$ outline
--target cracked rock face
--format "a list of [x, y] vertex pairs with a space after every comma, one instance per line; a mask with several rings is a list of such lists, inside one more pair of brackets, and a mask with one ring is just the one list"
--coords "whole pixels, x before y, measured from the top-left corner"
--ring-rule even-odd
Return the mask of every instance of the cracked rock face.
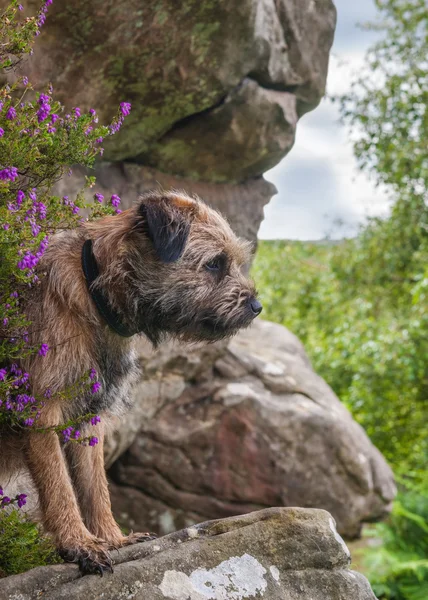
[[259, 320], [251, 328], [238, 334], [229, 344], [225, 353], [215, 346], [207, 347], [203, 356], [196, 348], [189, 352], [182, 348], [166, 348], [156, 355], [148, 354], [148, 347], [139, 347], [146, 378], [135, 394], [135, 409], [127, 415], [109, 444], [110, 462], [122, 454], [110, 469], [113, 506], [118, 520], [135, 530], [156, 531], [163, 534], [204, 519], [231, 516], [269, 506], [301, 506], [327, 509], [334, 516], [340, 533], [350, 538], [358, 535], [362, 522], [378, 519], [385, 515], [395, 494], [393, 475], [386, 462], [326, 383], [314, 372], [300, 342], [282, 326]]
[[[49, 10], [49, 17], [36, 46], [34, 58], [25, 63], [25, 72], [42, 88], [51, 81], [58, 97], [68, 107], [97, 108], [103, 120], [113, 117], [120, 101], [131, 101], [133, 108], [120, 133], [106, 143], [105, 157], [109, 160], [138, 162], [166, 172], [197, 180], [216, 182], [238, 182], [260, 175], [279, 161], [292, 147], [298, 116], [315, 107], [324, 94], [329, 52], [333, 39], [336, 15], [332, 0], [156, 0], [124, 0], [118, 2], [70, 0], [54, 3]], [[30, 0], [30, 6], [38, 6], [37, 0]]]
[[367, 580], [361, 575], [349, 569], [350, 556], [347, 547], [336, 531], [334, 521], [327, 512], [320, 510], [289, 509], [277, 508], [257, 512], [244, 516], [203, 523], [148, 543], [125, 548], [114, 554], [114, 573], [105, 575], [103, 579], [98, 576], [80, 576], [76, 566], [64, 565], [37, 568], [22, 575], [12, 576], [0, 581], [0, 599], [5, 600], [35, 600], [41, 597], [45, 600], [165, 600], [307, 600], [376, 600]]

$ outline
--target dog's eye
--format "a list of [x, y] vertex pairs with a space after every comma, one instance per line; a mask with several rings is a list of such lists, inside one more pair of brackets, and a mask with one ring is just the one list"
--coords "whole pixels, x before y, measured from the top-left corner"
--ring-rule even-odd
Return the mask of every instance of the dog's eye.
[[222, 261], [221, 257], [216, 257], [205, 264], [205, 268], [210, 271], [218, 271], [220, 270], [222, 265]]

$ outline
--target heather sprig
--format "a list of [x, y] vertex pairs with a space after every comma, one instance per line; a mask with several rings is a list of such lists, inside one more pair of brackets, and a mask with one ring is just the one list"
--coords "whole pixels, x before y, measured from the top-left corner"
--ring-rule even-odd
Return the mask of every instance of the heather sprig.
[[5, 508], [10, 507], [15, 505], [16, 507], [21, 508], [26, 504], [27, 494], [19, 494], [13, 497], [12, 498], [4, 494], [3, 488], [0, 485], [0, 510]]
[[[103, 154], [102, 141], [119, 130], [131, 107], [129, 102], [121, 102], [116, 116], [108, 126], [101, 126], [94, 108], [86, 111], [77, 106], [68, 111], [54, 99], [52, 86], [36, 94], [27, 76], [20, 76], [11, 84], [5, 84], [0, 90], [0, 380], [0, 424], [7, 424], [13, 428], [29, 428], [41, 434], [54, 430], [62, 443], [76, 443], [92, 446], [98, 443], [98, 438], [90, 433], [91, 426], [95, 426], [101, 421], [97, 414], [89, 414], [53, 427], [39, 426], [39, 417], [45, 403], [54, 393], [60, 401], [68, 402], [73, 398], [100, 393], [102, 385], [94, 368], [73, 385], [59, 392], [48, 390], [39, 396], [32, 393], [30, 375], [19, 366], [23, 359], [33, 356], [42, 361], [53, 349], [45, 342], [33, 343], [32, 326], [21, 309], [33, 287], [40, 285], [39, 263], [48, 247], [50, 238], [56, 232], [77, 227], [84, 218], [95, 218], [119, 213], [120, 197], [114, 194], [106, 204], [101, 194], [96, 194], [94, 204], [88, 204], [84, 192], [94, 186], [95, 177], [87, 177], [84, 188], [74, 197], [58, 197], [51, 192], [54, 184], [76, 164], [92, 167], [96, 158]], [[35, 17], [24, 17], [21, 4], [12, 0], [0, 17], [0, 68], [14, 68], [31, 49], [32, 44], [44, 23], [51, 0], [45, 0]], [[24, 494], [12, 499], [1, 492], [3, 504], [22, 506], [25, 502]]]

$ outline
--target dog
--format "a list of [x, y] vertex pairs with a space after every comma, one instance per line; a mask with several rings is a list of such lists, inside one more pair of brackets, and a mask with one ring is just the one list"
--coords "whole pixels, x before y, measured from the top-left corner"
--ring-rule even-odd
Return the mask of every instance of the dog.
[[[25, 311], [31, 325], [29, 342], [35, 347], [44, 342], [50, 348], [45, 356], [33, 355], [20, 364], [30, 375], [32, 393], [47, 396], [36, 423], [39, 428], [52, 428], [91, 413], [99, 414], [102, 420], [90, 429], [99, 440], [95, 447], [70, 442], [63, 445], [56, 431], [39, 432], [30, 427], [16, 432], [0, 432], [0, 474], [27, 468], [38, 492], [44, 528], [53, 536], [61, 556], [67, 561], [77, 562], [84, 573], [102, 573], [113, 568], [108, 550], [151, 538], [148, 533], [123, 535], [112, 514], [103, 456], [104, 436], [115, 416], [128, 408], [131, 388], [139, 376], [134, 341], [136, 335], [145, 335], [155, 347], [165, 339], [173, 338], [187, 342], [211, 342], [234, 335], [240, 328], [247, 327], [262, 309], [253, 284], [244, 273], [251, 256], [251, 245], [236, 236], [224, 218], [200, 200], [178, 191], [149, 193], [141, 197], [136, 205], [118, 215], [84, 222], [79, 228], [54, 234], [38, 267], [40, 281], [26, 302]], [[101, 386], [70, 397], [62, 391], [72, 388], [92, 368]]]

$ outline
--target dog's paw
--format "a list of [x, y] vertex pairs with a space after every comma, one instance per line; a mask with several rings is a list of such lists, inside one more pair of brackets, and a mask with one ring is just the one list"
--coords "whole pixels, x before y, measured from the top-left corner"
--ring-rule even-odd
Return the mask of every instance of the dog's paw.
[[108, 547], [104, 541], [96, 538], [82, 542], [78, 542], [68, 547], [59, 549], [59, 553], [65, 562], [73, 562], [78, 564], [81, 572], [85, 575], [88, 574], [98, 574], [102, 577], [105, 572], [113, 572], [112, 561], [108, 551]]

